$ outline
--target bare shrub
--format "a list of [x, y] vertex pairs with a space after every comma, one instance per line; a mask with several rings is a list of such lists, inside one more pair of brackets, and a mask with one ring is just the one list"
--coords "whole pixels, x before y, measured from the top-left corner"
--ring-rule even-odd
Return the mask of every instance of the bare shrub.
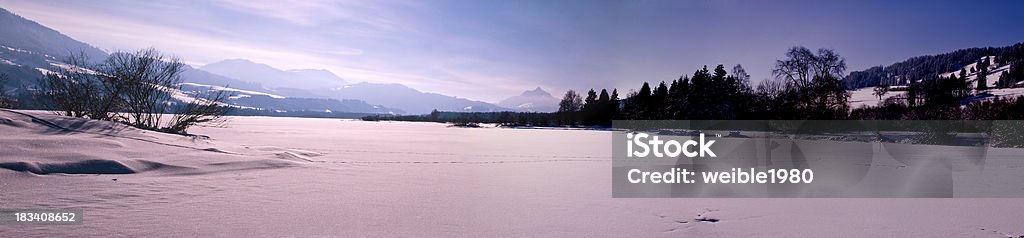
[[109, 94], [107, 90], [103, 90], [105, 83], [88, 69], [93, 66], [88, 63], [88, 59], [83, 53], [70, 56], [64, 61], [67, 67], [54, 67], [39, 80], [40, 93], [43, 98], [47, 99], [46, 106], [58, 115], [88, 118], [100, 120], [109, 120], [113, 114], [112, 110], [104, 109], [114, 107], [116, 97]]
[[[143, 129], [182, 134], [191, 126], [219, 121], [230, 110], [223, 103], [228, 97], [222, 92], [194, 95], [194, 98], [174, 96], [184, 93], [180, 92], [181, 74], [186, 67], [179, 59], [162, 55], [159, 51], [151, 48], [131, 52], [115, 52], [100, 64], [91, 65], [85, 57], [80, 55], [71, 57], [65, 61], [67, 67], [55, 67], [52, 73], [48, 73], [40, 81], [43, 96], [49, 99], [48, 105], [58, 114], [62, 115], [120, 122]], [[174, 114], [169, 118], [165, 114]]]
[[172, 118], [168, 126], [160, 130], [174, 133], [185, 134], [187, 129], [195, 125], [206, 124], [218, 125], [224, 122], [223, 116], [229, 112], [229, 107], [225, 106], [222, 102], [226, 101], [230, 95], [224, 91], [218, 91], [211, 93], [207, 93], [201, 96], [197, 96], [195, 100], [180, 105], [175, 111], [176, 112]]

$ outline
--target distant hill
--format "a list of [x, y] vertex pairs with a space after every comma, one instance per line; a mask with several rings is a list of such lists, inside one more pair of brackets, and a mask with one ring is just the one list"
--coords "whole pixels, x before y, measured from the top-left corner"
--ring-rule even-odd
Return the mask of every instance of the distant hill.
[[497, 104], [500, 106], [520, 111], [539, 112], [552, 112], [557, 111], [559, 99], [555, 98], [549, 93], [538, 87], [536, 89], [525, 91], [519, 95], [507, 98]]
[[90, 45], [75, 40], [52, 29], [46, 27], [34, 21], [29, 20], [4, 9], [0, 8], [0, 45], [5, 46], [9, 50], [12, 48], [41, 54], [58, 59], [62, 59], [73, 53], [75, 54], [82, 53], [93, 60], [101, 60], [105, 58], [107, 54], [103, 51]]
[[486, 112], [511, 110], [490, 103], [434, 93], [422, 92], [401, 84], [383, 84], [362, 82], [337, 88], [315, 91], [318, 94], [337, 99], [358, 99], [374, 104], [380, 104], [400, 109], [410, 114], [427, 114], [433, 110], [461, 112]]
[[851, 72], [843, 81], [846, 86], [851, 89], [870, 87], [881, 85], [904, 85], [914, 80], [923, 80], [936, 77], [940, 74], [957, 71], [964, 67], [977, 62], [981, 58], [987, 56], [994, 56], [994, 66], [998, 67], [1012, 64], [1016, 62], [1024, 61], [1024, 43], [1018, 43], [1010, 46], [975, 48], [962, 49], [943, 54], [913, 57], [904, 61], [887, 66], [878, 66], [869, 68], [865, 70]]
[[8, 75], [10, 80], [4, 82], [4, 86], [9, 89], [15, 89], [14, 93], [19, 93], [27, 87], [32, 87], [45, 70], [58, 64], [64, 59], [72, 54], [83, 54], [91, 60], [96, 61], [105, 59], [107, 54], [101, 50], [89, 45], [75, 40], [61, 33], [30, 20], [22, 17], [4, 9], [0, 8], [0, 72]]
[[324, 88], [330, 88], [343, 86], [348, 84], [345, 80], [326, 70], [312, 69], [289, 70], [287, 71], [278, 69], [265, 64], [256, 63], [245, 59], [231, 59], [213, 63], [200, 67], [202, 70], [223, 76], [247, 82], [256, 83], [270, 89], [289, 88], [308, 90]]

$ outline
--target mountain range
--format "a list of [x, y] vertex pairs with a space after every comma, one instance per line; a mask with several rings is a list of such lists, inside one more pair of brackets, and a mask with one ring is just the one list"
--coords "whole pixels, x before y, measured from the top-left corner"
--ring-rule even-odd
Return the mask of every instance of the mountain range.
[[325, 98], [343, 100], [354, 99], [395, 108], [410, 114], [429, 114], [432, 110], [447, 111], [484, 112], [510, 110], [490, 103], [434, 93], [423, 92], [400, 84], [388, 84], [363, 82], [350, 84], [343, 79], [326, 70], [305, 69], [297, 70], [281, 70], [268, 65], [240, 59], [216, 62], [200, 67], [202, 70], [223, 76], [259, 84], [265, 87], [267, 92], [289, 97], [318, 98]]
[[[448, 111], [484, 112], [510, 110], [490, 103], [434, 93], [423, 92], [400, 84], [358, 83], [353, 84], [327, 70], [313, 69], [279, 70], [268, 65], [242, 59], [232, 59], [213, 63], [196, 68], [186, 66], [181, 74], [186, 94], [194, 94], [203, 90], [224, 90], [230, 92], [231, 98], [228, 103], [240, 108], [279, 111], [309, 110], [314, 111], [340, 111], [362, 113], [399, 113], [422, 114], [435, 110]], [[96, 63], [107, 57], [107, 53], [86, 43], [81, 42], [50, 28], [0, 8], [0, 72], [8, 75], [12, 79], [2, 83], [16, 94], [25, 95], [37, 84], [37, 79], [54, 67], [60, 67], [63, 59], [72, 54], [83, 54]]]
[[205, 65], [199, 68], [200, 69], [214, 74], [258, 84], [269, 89], [286, 89], [291, 88], [309, 90], [326, 87], [330, 88], [343, 86], [349, 83], [327, 70], [307, 69], [290, 70], [286, 71], [277, 69], [265, 64], [256, 63], [245, 59], [229, 59]]

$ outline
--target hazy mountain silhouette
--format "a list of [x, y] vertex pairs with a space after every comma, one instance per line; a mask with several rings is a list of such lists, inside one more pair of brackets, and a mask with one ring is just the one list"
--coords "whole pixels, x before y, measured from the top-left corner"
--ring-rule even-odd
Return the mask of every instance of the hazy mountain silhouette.
[[433, 110], [446, 111], [481, 112], [485, 112], [509, 110], [493, 104], [434, 93], [428, 93], [419, 91], [401, 84], [383, 84], [363, 82], [332, 89], [315, 91], [315, 93], [338, 99], [355, 99], [362, 100], [372, 104], [380, 104], [399, 109], [411, 114], [424, 114], [429, 113]]
[[245, 59], [230, 59], [209, 64], [201, 67], [202, 70], [226, 77], [248, 82], [257, 83], [269, 89], [290, 88], [309, 90], [338, 87], [348, 84], [345, 80], [326, 70], [311, 69], [289, 70], [287, 71], [278, 69], [265, 64], [256, 63]]
[[425, 93], [400, 84], [359, 83], [350, 85], [343, 79], [326, 70], [311, 69], [289, 70], [281, 70], [265, 64], [258, 63], [243, 59], [232, 59], [214, 63], [201, 67], [205, 71], [242, 81], [257, 83], [269, 89], [276, 94], [291, 97], [318, 98], [328, 98], [342, 100], [360, 100], [372, 104], [382, 105], [412, 114], [425, 114], [433, 110], [482, 112], [508, 110], [498, 106], [484, 102], [433, 93]]

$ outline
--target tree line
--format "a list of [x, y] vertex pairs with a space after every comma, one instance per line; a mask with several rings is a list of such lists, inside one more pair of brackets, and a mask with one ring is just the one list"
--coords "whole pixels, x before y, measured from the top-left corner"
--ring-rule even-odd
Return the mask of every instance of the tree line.
[[[561, 126], [610, 126], [612, 120], [811, 120], [876, 119], [896, 120], [907, 119], [1018, 119], [1024, 112], [994, 108], [1018, 108], [1024, 105], [1024, 99], [1006, 98], [970, 103], [966, 100], [984, 93], [985, 78], [979, 78], [978, 85], [973, 90], [966, 81], [968, 73], [964, 71], [945, 77], [933, 76], [916, 80], [899, 90], [907, 91], [905, 96], [891, 97], [878, 106], [851, 108], [848, 104], [850, 93], [844, 81], [846, 68], [845, 59], [832, 49], [811, 50], [800, 46], [788, 49], [782, 59], [776, 61], [772, 69], [772, 77], [761, 82], [755, 86], [750, 84], [750, 78], [741, 65], [734, 65], [729, 72], [723, 64], [710, 69], [706, 66], [668, 82], [663, 81], [654, 86], [647, 81], [621, 99], [617, 89], [590, 89], [584, 96], [573, 90], [566, 91], [560, 102], [558, 111], [553, 113], [513, 112], [468, 113], [452, 112], [439, 112], [418, 116], [394, 116], [380, 115], [363, 118], [369, 120], [405, 120], [465, 123], [497, 123], [506, 125]], [[1014, 67], [997, 82], [1012, 82], [1020, 77], [1020, 68]], [[880, 99], [890, 88], [886, 86], [875, 89]], [[988, 60], [978, 60], [981, 69], [988, 70]]]

